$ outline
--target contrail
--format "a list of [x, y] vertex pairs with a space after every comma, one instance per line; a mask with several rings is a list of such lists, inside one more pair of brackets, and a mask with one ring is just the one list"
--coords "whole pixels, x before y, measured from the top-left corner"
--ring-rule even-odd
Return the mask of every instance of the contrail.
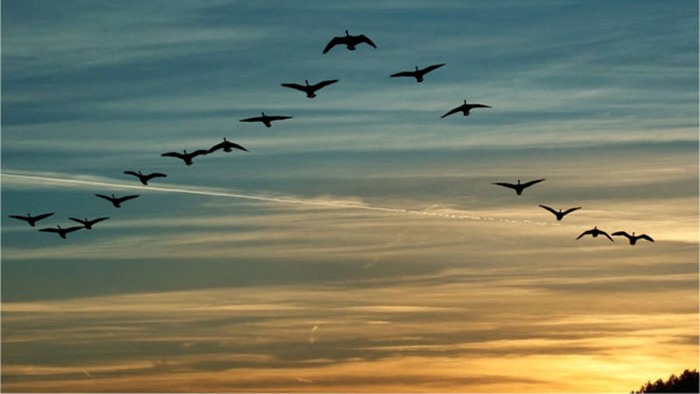
[[77, 179], [70, 179], [42, 176], [6, 173], [2, 173], [2, 176], [28, 181], [34, 181], [42, 183], [50, 183], [58, 185], [74, 185], [97, 186], [124, 189], [134, 189], [142, 191], [149, 191], [171, 193], [176, 193], [233, 198], [275, 203], [355, 209], [393, 213], [401, 213], [434, 217], [478, 221], [504, 222], [522, 224], [553, 225], [550, 223], [483, 216], [456, 214], [406, 209], [375, 206], [357, 203], [338, 201], [323, 201], [285, 197], [272, 197], [211, 190], [197, 190], [173, 187], [147, 186], [141, 186], [111, 182]]

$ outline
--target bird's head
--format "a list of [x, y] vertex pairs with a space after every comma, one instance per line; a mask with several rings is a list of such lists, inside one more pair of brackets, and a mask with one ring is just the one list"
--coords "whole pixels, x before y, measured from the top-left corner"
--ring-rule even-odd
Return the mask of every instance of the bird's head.
[[308, 80], [305, 80], [305, 83], [308, 88], [309, 84]]
[[347, 36], [349, 36], [349, 34], [348, 30], [345, 30], [346, 37]]

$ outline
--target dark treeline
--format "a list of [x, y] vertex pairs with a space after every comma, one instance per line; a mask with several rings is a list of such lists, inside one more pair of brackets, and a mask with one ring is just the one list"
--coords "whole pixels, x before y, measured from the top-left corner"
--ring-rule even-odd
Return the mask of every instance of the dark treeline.
[[639, 391], [632, 391], [631, 394], [650, 393], [699, 393], [699, 374], [697, 370], [693, 370], [691, 371], [686, 369], [680, 376], [671, 375], [667, 381], [660, 379], [653, 383], [652, 382], [648, 382], [639, 389]]

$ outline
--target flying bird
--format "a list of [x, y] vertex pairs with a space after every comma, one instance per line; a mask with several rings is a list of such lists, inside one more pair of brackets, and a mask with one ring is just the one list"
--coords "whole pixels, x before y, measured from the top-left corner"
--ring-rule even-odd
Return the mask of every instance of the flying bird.
[[606, 237], [612, 242], [614, 242], [614, 240], [604, 231], [597, 229], [597, 226], [595, 226], [594, 229], [589, 230], [585, 231], [579, 235], [576, 239], [577, 240], [586, 235], [590, 235], [594, 238], [599, 237], [597, 236], [602, 235]]
[[27, 222], [31, 227], [35, 227], [36, 222], [48, 217], [54, 215], [53, 211], [52, 213], [41, 214], [39, 215], [33, 216], [29, 213], [28, 212], [26, 216], [18, 215], [9, 215], [10, 218], [18, 219]]
[[192, 165], [192, 159], [197, 156], [201, 155], [205, 155], [210, 152], [207, 150], [199, 149], [189, 153], [185, 150], [183, 150], [183, 153], [173, 152], [167, 152], [160, 155], [163, 157], [175, 157], [183, 160], [186, 165]]
[[440, 117], [443, 118], [458, 112], [462, 112], [464, 116], [468, 116], [470, 114], [470, 110], [476, 108], [491, 108], [493, 107], [487, 105], [481, 104], [468, 104], [466, 100], [465, 99], [463, 104], [449, 111]]
[[139, 195], [128, 195], [120, 197], [115, 197], [113, 193], [111, 196], [107, 196], [102, 194], [95, 194], [95, 196], [105, 199], [111, 202], [116, 208], [120, 208], [122, 203], [128, 200], [130, 200], [139, 197]]
[[346, 45], [347, 49], [352, 51], [356, 49], [355, 46], [361, 43], [366, 43], [376, 49], [376, 46], [368, 37], [362, 34], [355, 36], [349, 34], [347, 29], [345, 31], [345, 36], [337, 36], [332, 38], [323, 50], [323, 54], [327, 53], [336, 45]]
[[232, 148], [234, 148], [248, 152], [248, 150], [242, 146], [238, 144], [228, 141], [225, 136], [222, 143], [220, 143], [215, 145], [208, 150], [208, 153], [211, 153], [217, 151], [215, 150], [223, 149], [224, 152], [232, 152]]
[[418, 83], [423, 82], [424, 78], [424, 75], [432, 71], [445, 65], [446, 64], [436, 64], [424, 68], [419, 70], [418, 66], [415, 67], [415, 71], [404, 71], [400, 72], [390, 75], [390, 77], [414, 77]]
[[562, 209], [556, 210], [550, 207], [543, 205], [540, 204], [539, 206], [555, 215], [557, 220], [557, 221], [561, 221], [565, 215], [582, 208], [580, 207], [576, 207], [567, 209], [566, 211], [562, 211]]
[[144, 174], [140, 171], [136, 172], [132, 171], [124, 171], [124, 174], [132, 175], [137, 177], [143, 185], [148, 185], [148, 181], [154, 178], [159, 177], [167, 177], [167, 175], [162, 173], [155, 172], [155, 173], [148, 174]]
[[94, 219], [89, 220], [86, 218], [82, 219], [70, 217], [69, 219], [76, 222], [81, 223], [85, 229], [90, 230], [91, 230], [93, 225], [99, 222], [109, 219], [109, 217], [101, 217]]
[[533, 185], [537, 183], [541, 182], [545, 180], [544, 178], [540, 179], [534, 180], [521, 184], [519, 179], [517, 180], [517, 184], [514, 184], [502, 182], [495, 182], [492, 184], [502, 186], [513, 189], [515, 190], [517, 195], [521, 195], [524, 189]]
[[61, 228], [59, 224], [57, 227], [53, 228], [44, 228], [39, 230], [39, 231], [57, 233], [62, 239], [66, 239], [66, 234], [85, 228], [82, 226], [76, 226], [65, 228]]
[[630, 245], [635, 245], [636, 243], [639, 239], [643, 239], [651, 242], [655, 242], [654, 241], [651, 237], [646, 234], [642, 234], [638, 236], [636, 236], [634, 231], [631, 235], [624, 231], [618, 231], [613, 233], [612, 232], [612, 236], [623, 236], [628, 238]]
[[308, 98], [312, 98], [316, 97], [315, 92], [326, 86], [333, 84], [340, 80], [335, 79], [333, 80], [325, 80], [312, 85], [309, 84], [308, 80], [305, 80], [305, 85], [298, 84], [294, 83], [282, 83], [281, 86], [287, 87], [305, 92]]
[[239, 120], [242, 122], [261, 122], [267, 127], [271, 127], [271, 122], [273, 121], [289, 119], [293, 118], [290, 116], [269, 116], [264, 114], [266, 113], [262, 112], [261, 111], [261, 116], [257, 117], [253, 117], [242, 119]]

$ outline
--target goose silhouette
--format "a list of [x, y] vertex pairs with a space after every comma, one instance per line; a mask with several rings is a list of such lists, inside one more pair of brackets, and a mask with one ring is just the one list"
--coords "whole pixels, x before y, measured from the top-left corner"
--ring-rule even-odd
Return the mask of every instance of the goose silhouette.
[[464, 116], [468, 116], [470, 114], [470, 110], [476, 108], [491, 108], [493, 107], [487, 105], [481, 104], [468, 104], [466, 99], [463, 104], [455, 108], [454, 108], [443, 115], [442, 114], [441, 119], [458, 112], [462, 112]]
[[86, 218], [83, 219], [70, 217], [69, 219], [76, 222], [81, 223], [85, 229], [90, 230], [91, 230], [93, 225], [99, 222], [109, 219], [109, 217], [101, 217], [94, 219], [89, 220]]
[[366, 43], [376, 49], [376, 46], [368, 37], [362, 34], [355, 36], [349, 34], [348, 30], [345, 30], [345, 36], [336, 36], [331, 39], [323, 50], [323, 54], [327, 53], [336, 45], [346, 45], [347, 49], [353, 51], [357, 45], [361, 43]]
[[642, 234], [638, 236], [636, 236], [634, 231], [631, 235], [624, 231], [619, 231], [612, 233], [612, 236], [623, 236], [627, 238], [628, 238], [630, 245], [635, 245], [636, 243], [639, 239], [643, 239], [651, 242], [655, 242], [654, 241], [651, 237], [646, 234]]
[[311, 98], [317, 97], [316, 96], [315, 92], [326, 86], [333, 84], [339, 81], [337, 78], [333, 80], [325, 80], [312, 85], [309, 84], [308, 80], [305, 80], [305, 85], [298, 84], [294, 83], [282, 83], [281, 86], [282, 86], [294, 89], [299, 90], [306, 93], [306, 97]]
[[280, 120], [291, 119], [291, 116], [269, 116], [262, 112], [261, 111], [261, 116], [257, 117], [251, 117], [239, 120], [242, 122], [261, 122], [267, 127], [271, 127], [271, 122]]
[[415, 66], [415, 71], [404, 71], [400, 72], [390, 75], [390, 77], [414, 77], [418, 83], [423, 82], [424, 78], [424, 75], [432, 71], [445, 65], [446, 64], [435, 64], [426, 67], [422, 69], [419, 69], [418, 66]]
[[545, 180], [544, 178], [540, 179], [534, 180], [521, 184], [519, 179], [517, 180], [517, 184], [514, 184], [502, 182], [495, 182], [492, 184], [502, 186], [509, 188], [514, 189], [517, 195], [521, 195], [524, 189], [533, 185], [537, 183], [541, 182]]
[[238, 149], [241, 150], [248, 152], [248, 150], [242, 146], [238, 144], [228, 141], [225, 136], [222, 143], [217, 144], [215, 145], [208, 150], [208, 154], [216, 151], [217, 150], [221, 149], [225, 152], [232, 152], [232, 148]]
[[140, 171], [136, 172], [132, 171], [124, 171], [124, 174], [132, 175], [137, 177], [143, 185], [148, 185], [148, 181], [149, 181], [154, 178], [159, 177], [167, 177], [167, 175], [162, 173], [155, 172], [155, 173], [148, 174], [144, 174]]
[[76, 226], [65, 228], [63, 228], [59, 225], [54, 228], [44, 228], [37, 231], [46, 232], [57, 233], [62, 239], [66, 239], [66, 235], [71, 232], [73, 232], [85, 228], [82, 226]]
[[18, 215], [9, 215], [10, 218], [18, 219], [27, 222], [31, 227], [35, 227], [36, 222], [37, 222], [43, 219], [51, 216], [55, 214], [53, 212], [51, 213], [47, 213], [34, 216], [33, 216], [29, 213], [28, 212], [26, 216]]
[[183, 149], [183, 153], [173, 152], [167, 152], [160, 155], [163, 157], [174, 157], [183, 160], [186, 165], [192, 165], [192, 159], [197, 156], [201, 155], [205, 155], [210, 152], [207, 150], [198, 149], [190, 153]]
[[115, 197], [113, 193], [109, 196], [101, 194], [95, 194], [95, 196], [105, 199], [111, 202], [115, 208], [120, 208], [122, 203], [128, 200], [130, 200], [139, 197], [139, 195], [128, 195], [120, 197]]
[[581, 238], [586, 235], [590, 235], [594, 238], [596, 238], [600, 235], [602, 235], [609, 239], [612, 243], [613, 242], [615, 241], [604, 231], [597, 229], [597, 226], [596, 226], [592, 229], [585, 231], [579, 235], [576, 239], [577, 240]]
[[566, 211], [562, 211], [562, 209], [556, 210], [550, 207], [543, 205], [540, 204], [539, 206], [555, 215], [557, 220], [557, 221], [561, 221], [565, 215], [582, 208], [580, 207], [576, 207], [567, 209]]

